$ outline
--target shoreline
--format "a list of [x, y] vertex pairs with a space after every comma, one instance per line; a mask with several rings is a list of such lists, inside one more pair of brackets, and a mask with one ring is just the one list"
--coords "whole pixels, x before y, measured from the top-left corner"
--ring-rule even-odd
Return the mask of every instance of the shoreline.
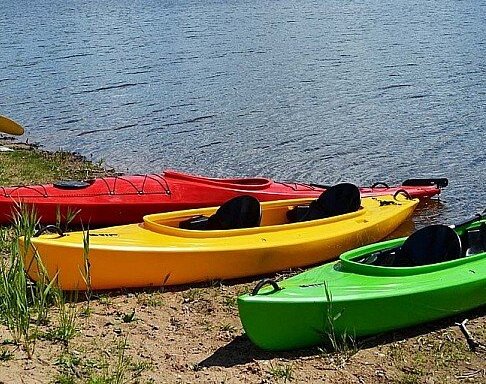
[[[66, 296], [65, 306], [50, 306], [46, 323], [35, 328], [35, 349], [30, 360], [22, 346], [12, 342], [12, 337], [5, 324], [0, 325], [0, 383], [112, 383], [116, 382], [137, 383], [187, 383], [194, 382], [217, 383], [277, 383], [300, 382], [352, 383], [457, 383], [486, 381], [484, 366], [486, 355], [482, 349], [472, 352], [457, 324], [468, 318], [467, 328], [476, 340], [484, 343], [486, 339], [486, 307], [452, 318], [363, 340], [332, 353], [318, 348], [278, 353], [262, 351], [252, 345], [245, 335], [238, 317], [236, 298], [239, 294], [250, 291], [260, 278], [186, 286], [123, 291], [93, 292], [88, 296], [81, 292], [77, 298]], [[45, 183], [59, 177], [82, 176], [87, 172], [98, 173], [111, 172], [77, 154], [43, 151], [41, 144], [12, 143], [19, 140], [0, 137], [0, 146], [13, 146], [14, 152], [0, 153], [0, 159], [3, 165], [0, 180], [17, 180], [24, 183]], [[73, 334], [64, 340], [57, 332], [63, 323], [63, 310], [73, 315]], [[4, 260], [10, 254], [4, 243], [0, 253]], [[29, 173], [31, 168], [39, 168], [40, 172]], [[14, 167], [13, 172], [6, 170], [9, 166]]]
[[116, 174], [114, 169], [106, 166], [101, 162], [95, 163], [78, 153], [60, 150], [56, 151], [45, 150], [41, 143], [31, 143], [27, 140], [23, 141], [15, 137], [0, 135], [0, 148], [5, 148], [13, 150], [0, 151], [0, 156], [3, 156], [0, 177], [0, 185], [7, 185], [6, 182], [11, 181], [9, 185], [38, 184], [48, 183], [60, 178], [69, 179], [86, 179], [103, 176], [111, 176]]

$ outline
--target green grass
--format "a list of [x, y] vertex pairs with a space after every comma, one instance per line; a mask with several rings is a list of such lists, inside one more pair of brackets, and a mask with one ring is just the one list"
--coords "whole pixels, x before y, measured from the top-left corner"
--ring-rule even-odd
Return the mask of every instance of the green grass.
[[1, 347], [0, 350], [0, 361], [8, 361], [12, 359], [13, 359], [13, 353], [7, 349], [3, 347]]
[[61, 179], [86, 179], [98, 174], [101, 170], [101, 164], [94, 164], [87, 162], [79, 156], [62, 151], [53, 153], [43, 151], [22, 149], [0, 154], [0, 161], [2, 165], [2, 172], [0, 172], [0, 185], [11, 185], [30, 184], [42, 182], [48, 182]]
[[[22, 346], [26, 353], [28, 358], [32, 358], [35, 343], [35, 339], [32, 335], [32, 322], [33, 313], [37, 314], [35, 324], [38, 325], [45, 320], [45, 311], [41, 304], [48, 301], [48, 292], [44, 289], [38, 289], [37, 285], [28, 284], [28, 280], [24, 270], [23, 258], [21, 254], [17, 240], [15, 238], [8, 241], [8, 245], [3, 243], [1, 249], [8, 248], [10, 251], [7, 258], [1, 258], [0, 265], [0, 318], [3, 324], [5, 324], [10, 332], [14, 342]], [[22, 212], [23, 216], [16, 217], [14, 231], [17, 236], [25, 235], [27, 243], [32, 234], [36, 223], [32, 212]], [[7, 241], [5, 235], [1, 235], [2, 242]], [[37, 294], [40, 293], [43, 297]]]
[[[66, 345], [75, 336], [75, 325], [77, 312], [75, 304], [66, 304], [63, 293], [56, 287], [56, 278], [50, 280], [40, 258], [34, 250], [33, 264], [25, 266], [24, 261], [27, 250], [31, 248], [30, 240], [37, 222], [34, 212], [22, 206], [19, 209], [19, 215], [15, 218], [13, 227], [16, 237], [9, 240], [10, 252], [6, 258], [1, 258], [0, 265], [0, 319], [7, 327], [11, 334], [14, 341], [24, 349], [29, 359], [33, 357], [34, 349], [37, 338], [42, 334], [48, 338], [61, 341]], [[48, 325], [50, 321], [50, 313], [52, 307], [57, 307], [59, 315], [56, 329], [45, 332], [41, 332], [38, 327]], [[31, 282], [27, 277], [25, 270], [34, 267], [38, 272], [39, 277], [36, 282]], [[22, 235], [24, 239], [24, 248], [20, 248], [17, 239]], [[7, 241], [5, 235], [0, 235], [1, 242]], [[2, 249], [7, 246], [2, 245]]]
[[60, 355], [56, 362], [59, 371], [54, 380], [54, 383], [59, 384], [69, 383], [76, 384], [108, 384], [139, 383], [142, 373], [152, 369], [152, 362], [136, 361], [127, 355], [128, 343], [126, 338], [121, 338], [112, 342], [110, 347], [106, 348], [96, 347], [96, 349], [100, 351], [99, 355], [91, 359], [83, 357], [76, 353], [65, 351]]
[[149, 292], [151, 293], [141, 292], [143, 293], [136, 294], [137, 304], [141, 306], [156, 308], [160, 307], [164, 305], [164, 301], [161, 292]]
[[189, 289], [183, 292], [182, 294], [184, 302], [185, 303], [189, 303], [194, 302], [202, 298], [203, 296], [203, 292], [201, 289], [197, 288], [189, 288]]
[[327, 310], [324, 315], [324, 319], [325, 329], [322, 333], [323, 343], [324, 350], [327, 347], [331, 347], [331, 351], [349, 357], [357, 352], [357, 347], [356, 338], [352, 335], [345, 332], [337, 332], [335, 328], [335, 322], [342, 316], [342, 312], [336, 313], [333, 307], [333, 299], [332, 294], [326, 282], [324, 282], [324, 292], [328, 304], [327, 306]]
[[291, 364], [286, 364], [282, 365], [278, 364], [274, 366], [271, 362], [270, 365], [269, 372], [275, 380], [282, 380], [285, 382], [283, 383], [289, 382], [293, 380], [293, 368]]
[[77, 326], [76, 324], [78, 316], [78, 311], [75, 302], [66, 303], [64, 299], [61, 299], [58, 304], [58, 322], [56, 327], [46, 334], [46, 337], [51, 340], [58, 341], [62, 342], [67, 348], [70, 340], [74, 338], [77, 332], [76, 328]]
[[237, 296], [235, 295], [225, 295], [223, 298], [223, 302], [225, 307], [229, 310], [233, 310], [237, 308]]
[[220, 330], [223, 332], [232, 333], [236, 333], [236, 327], [228, 323], [225, 323], [221, 325]]
[[[30, 238], [37, 224], [34, 212], [19, 205], [17, 216], [12, 226], [0, 229], [0, 251], [2, 255], [0, 262], [0, 322], [6, 326], [16, 344], [22, 347], [28, 358], [32, 358], [36, 341], [40, 336], [52, 340], [62, 342], [65, 346], [76, 334], [76, 322], [79, 314], [74, 299], [67, 303], [62, 292], [57, 288], [55, 278], [49, 279], [38, 255], [34, 253], [34, 265], [24, 266], [24, 255], [19, 247], [17, 239], [20, 235], [25, 237], [26, 250], [30, 247]], [[39, 150], [22, 149], [0, 154], [0, 185], [14, 185], [44, 183], [62, 179], [83, 179], [90, 178], [104, 172], [99, 164], [93, 164], [77, 155], [64, 152], [51, 153]], [[89, 255], [89, 242], [85, 240], [85, 265], [84, 274], [88, 288], [90, 287]], [[35, 283], [30, 281], [25, 272], [26, 268], [36, 268], [39, 272], [39, 279]], [[91, 293], [89, 288], [86, 292], [88, 314]], [[50, 316], [57, 312], [57, 319], [51, 324]], [[77, 212], [73, 212], [68, 221], [74, 217]]]

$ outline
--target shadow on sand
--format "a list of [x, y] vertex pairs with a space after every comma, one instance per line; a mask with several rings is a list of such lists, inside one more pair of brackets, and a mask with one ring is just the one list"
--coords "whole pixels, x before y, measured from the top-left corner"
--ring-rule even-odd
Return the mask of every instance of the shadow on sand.
[[[216, 350], [213, 354], [197, 364], [201, 367], [223, 367], [227, 368], [239, 365], [250, 363], [255, 360], [270, 360], [274, 358], [282, 358], [290, 360], [306, 357], [321, 355], [327, 350], [324, 346], [292, 351], [275, 352], [262, 350], [252, 344], [246, 335], [236, 337], [228, 344]], [[357, 340], [357, 350], [373, 348], [379, 346], [412, 338], [450, 327], [461, 322], [465, 319], [473, 319], [486, 316], [486, 305], [475, 310], [467, 312], [457, 316], [418, 326], [371, 337]], [[477, 340], [484, 344], [485, 340]], [[466, 338], [463, 343], [467, 344]], [[350, 350], [354, 349], [350, 346]]]

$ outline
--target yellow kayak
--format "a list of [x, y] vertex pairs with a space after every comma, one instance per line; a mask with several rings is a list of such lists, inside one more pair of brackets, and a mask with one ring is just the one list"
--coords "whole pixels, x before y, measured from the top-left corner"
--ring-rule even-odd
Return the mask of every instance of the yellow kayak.
[[[296, 207], [310, 204], [313, 199], [299, 199], [261, 203], [261, 221], [259, 226], [250, 228], [201, 230], [180, 228], [180, 223], [202, 216], [207, 217], [215, 213], [217, 208], [196, 209], [149, 215], [144, 217], [143, 223], [119, 226], [89, 231], [89, 236], [82, 232], [42, 235], [32, 238], [24, 258], [27, 271], [30, 277], [35, 280], [39, 279], [38, 259], [43, 265], [50, 279], [57, 278], [59, 287], [65, 290], [85, 290], [88, 284], [92, 290], [172, 285], [266, 274], [287, 269], [312, 265], [334, 259], [344, 251], [378, 241], [388, 235], [410, 216], [418, 202], [404, 197], [381, 196], [361, 199], [361, 206], [357, 211], [336, 216], [300, 222], [289, 223], [288, 212]], [[89, 241], [89, 253], [84, 252], [83, 241], [86, 237]], [[21, 248], [25, 249], [25, 238], [20, 238]], [[33, 247], [39, 256], [34, 258]]]
[[11, 119], [7, 117], [0, 115], [0, 133], [4, 133], [14, 135], [22, 135], [24, 132], [24, 128], [19, 124]]

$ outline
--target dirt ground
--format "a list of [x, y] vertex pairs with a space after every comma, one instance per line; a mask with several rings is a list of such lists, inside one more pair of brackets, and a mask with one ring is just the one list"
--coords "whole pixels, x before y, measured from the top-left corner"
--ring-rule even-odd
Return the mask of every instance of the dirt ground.
[[[94, 293], [90, 295], [80, 294], [70, 308], [76, 331], [74, 337], [65, 343], [52, 333], [63, 314], [53, 307], [48, 323], [35, 330], [35, 351], [32, 359], [28, 359], [22, 347], [14, 344], [10, 333], [4, 325], [0, 325], [0, 383], [98, 383], [301, 383], [424, 383], [428, 384], [451, 383], [486, 383], [486, 307], [445, 320], [360, 341], [337, 352], [329, 352], [322, 348], [280, 353], [265, 352], [253, 346], [245, 335], [239, 320], [236, 299], [237, 295], [250, 291], [259, 279], [231, 282], [215, 282], [210, 284], [164, 289]], [[457, 324], [467, 319], [466, 328], [479, 345], [473, 352]]]
[[[66, 345], [41, 336], [36, 344], [34, 358], [28, 361], [23, 351], [16, 346], [8, 343], [9, 335], [6, 329], [1, 328], [2, 351], [10, 351], [10, 359], [0, 362], [0, 383], [15, 383], [87, 382], [94, 383], [259, 383], [290, 382], [358, 383], [486, 383], [486, 349], [479, 347], [473, 353], [469, 348], [465, 338], [455, 323], [469, 319], [466, 325], [476, 342], [486, 342], [486, 312], [485, 308], [450, 319], [358, 342], [338, 352], [329, 353], [319, 348], [290, 352], [273, 353], [260, 350], [252, 345], [245, 335], [240, 324], [235, 299], [238, 294], [249, 291], [257, 280], [229, 285], [220, 283], [197, 287], [184, 287], [176, 289], [95, 294], [89, 303], [90, 309], [86, 315], [87, 301], [83, 298], [77, 305], [76, 336]], [[108, 380], [118, 374], [122, 376], [120, 381]], [[56, 322], [55, 310], [51, 315], [52, 321]], [[46, 326], [38, 331], [48, 334]], [[118, 366], [121, 353], [123, 368]]]

